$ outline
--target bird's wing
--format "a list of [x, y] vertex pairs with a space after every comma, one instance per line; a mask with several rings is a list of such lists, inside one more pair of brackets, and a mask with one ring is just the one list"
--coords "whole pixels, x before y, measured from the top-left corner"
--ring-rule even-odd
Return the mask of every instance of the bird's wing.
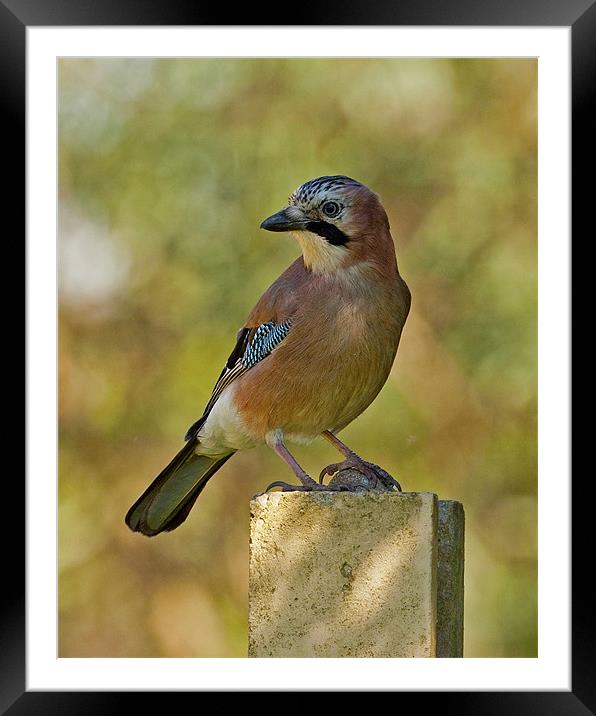
[[292, 319], [287, 319], [280, 322], [268, 321], [254, 327], [244, 327], [238, 332], [236, 344], [227, 361], [215, 385], [204, 412], [200, 419], [189, 428], [185, 436], [186, 441], [195, 437], [205, 421], [211, 410], [226, 387], [269, 355], [283, 340], [287, 335], [291, 327]]

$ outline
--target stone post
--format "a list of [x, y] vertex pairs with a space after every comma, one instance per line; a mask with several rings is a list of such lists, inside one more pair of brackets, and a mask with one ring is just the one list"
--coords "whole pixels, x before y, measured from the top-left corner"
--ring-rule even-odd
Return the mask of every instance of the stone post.
[[413, 657], [462, 656], [463, 625], [463, 509], [458, 502], [440, 502], [433, 493], [361, 492], [294, 492], [265, 494], [251, 500], [251, 533], [249, 587], [249, 657]]

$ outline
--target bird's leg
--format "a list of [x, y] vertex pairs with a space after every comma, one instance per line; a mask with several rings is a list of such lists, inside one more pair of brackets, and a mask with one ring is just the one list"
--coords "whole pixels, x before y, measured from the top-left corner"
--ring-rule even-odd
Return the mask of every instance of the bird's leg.
[[267, 443], [289, 466], [300, 481], [302, 485], [292, 485], [282, 481], [275, 481], [268, 486], [265, 491], [266, 492], [275, 487], [281, 487], [283, 492], [296, 491], [303, 491], [305, 492], [327, 490], [346, 490], [346, 487], [326, 486], [318, 483], [309, 476], [298, 463], [285, 446], [280, 436], [276, 435], [272, 440], [268, 440]]
[[317, 489], [319, 486], [304, 470], [298, 463], [285, 446], [281, 439], [277, 438], [270, 446], [289, 466], [300, 481], [301, 485], [295, 486], [282, 482], [274, 482], [268, 487], [266, 491], [275, 486], [281, 486], [285, 491], [294, 490], [300, 491]]
[[325, 431], [321, 434], [326, 439], [343, 454], [347, 458], [342, 462], [329, 465], [322, 470], [319, 477], [319, 481], [322, 485], [325, 475], [332, 475], [341, 470], [351, 468], [370, 478], [374, 485], [378, 480], [385, 488], [401, 491], [401, 486], [391, 475], [377, 465], [369, 462], [365, 461], [341, 441], [331, 431]]

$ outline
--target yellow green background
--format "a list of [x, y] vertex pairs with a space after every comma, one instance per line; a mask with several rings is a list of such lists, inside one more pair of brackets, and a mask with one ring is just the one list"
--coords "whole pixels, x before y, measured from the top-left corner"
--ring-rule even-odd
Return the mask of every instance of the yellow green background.
[[[284, 206], [291, 191], [306, 180], [325, 174], [348, 174], [379, 192], [389, 216], [401, 270], [412, 291], [413, 303], [392, 375], [374, 404], [342, 434], [351, 447], [397, 476], [407, 491], [430, 491], [464, 503], [467, 523], [466, 548], [465, 655], [471, 657], [529, 657], [537, 655], [536, 499], [537, 495], [537, 226], [536, 60], [523, 59], [63, 59], [59, 65], [59, 655], [65, 657], [229, 657], [246, 655], [249, 498], [272, 480], [292, 478], [284, 464], [265, 446], [234, 456], [209, 484], [186, 522], [176, 531], [150, 540], [128, 531], [122, 519], [129, 506], [180, 446], [185, 430], [200, 414], [243, 321], [259, 295], [299, 253], [291, 238], [258, 230], [261, 220]], [[323, 441], [294, 451], [311, 475], [339, 456]]]

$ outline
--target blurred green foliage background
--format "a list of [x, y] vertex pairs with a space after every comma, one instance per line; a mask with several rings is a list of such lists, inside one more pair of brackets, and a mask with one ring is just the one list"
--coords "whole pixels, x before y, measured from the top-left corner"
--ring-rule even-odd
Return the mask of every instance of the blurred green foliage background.
[[[59, 656], [128, 657], [246, 656], [249, 498], [272, 480], [289, 478], [286, 467], [266, 446], [235, 456], [209, 484], [186, 523], [176, 531], [150, 540], [128, 531], [122, 519], [130, 504], [181, 445], [184, 431], [199, 416], [245, 317], [261, 293], [299, 253], [290, 237], [259, 231], [260, 221], [283, 206], [290, 192], [303, 181], [325, 174], [348, 174], [378, 191], [389, 214], [401, 271], [412, 289], [413, 305], [391, 377], [375, 403], [342, 434], [357, 451], [397, 475], [407, 491], [431, 491], [463, 502], [467, 518], [465, 655], [472, 657], [529, 657], [537, 655], [537, 322], [537, 64], [529, 59], [181, 59], [63, 59], [59, 66], [59, 274], [60, 278], [59, 383]], [[322, 439], [318, 445], [295, 448], [297, 459], [313, 474], [338, 457]]]

